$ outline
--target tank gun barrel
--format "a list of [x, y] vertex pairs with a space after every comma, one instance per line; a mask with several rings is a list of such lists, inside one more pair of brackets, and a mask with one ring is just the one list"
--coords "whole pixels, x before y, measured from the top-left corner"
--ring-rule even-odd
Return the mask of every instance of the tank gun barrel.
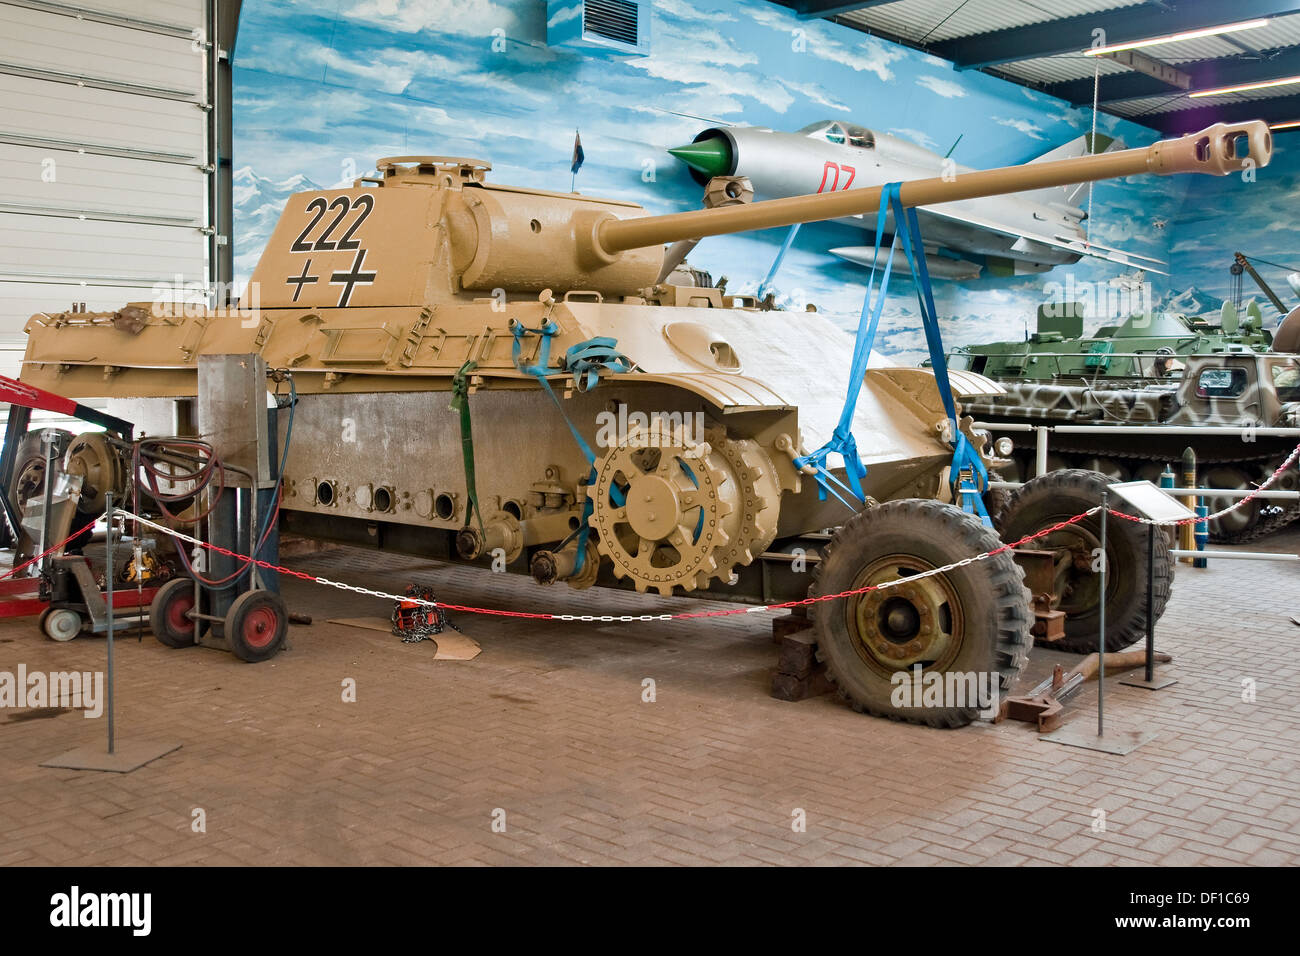
[[[1258, 120], [1232, 124], [1218, 123], [1199, 132], [1155, 143], [1150, 146], [1042, 163], [1028, 164], [904, 182], [900, 194], [904, 206], [914, 207], [1142, 174], [1199, 173], [1224, 176], [1248, 166], [1266, 167], [1272, 155], [1271, 134], [1266, 123]], [[878, 210], [884, 188], [872, 187], [793, 197], [665, 215], [626, 219], [602, 218], [593, 223], [589, 248], [596, 259], [610, 261], [621, 252], [682, 240], [861, 215]]]

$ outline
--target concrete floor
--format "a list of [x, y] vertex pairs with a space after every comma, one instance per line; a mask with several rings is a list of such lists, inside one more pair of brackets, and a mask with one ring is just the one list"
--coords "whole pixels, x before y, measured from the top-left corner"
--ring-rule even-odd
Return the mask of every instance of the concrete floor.
[[[386, 603], [295, 581], [285, 587], [291, 608], [315, 615], [316, 624], [291, 629], [292, 649], [265, 665], [246, 665], [217, 650], [164, 648], [149, 636], [117, 642], [119, 740], [175, 740], [183, 748], [129, 775], [44, 769], [38, 763], [75, 746], [103, 742], [106, 724], [71, 711], [0, 710], [0, 864], [434, 864], [587, 863], [772, 864], [1294, 864], [1300, 861], [1300, 724], [1296, 565], [1223, 561], [1203, 572], [1182, 566], [1156, 643], [1176, 657], [1163, 671], [1180, 682], [1158, 693], [1106, 682], [1110, 721], [1157, 731], [1156, 739], [1124, 758], [1041, 742], [1029, 725], [1012, 723], [939, 731], [860, 716], [829, 697], [784, 704], [767, 696], [775, 654], [767, 614], [685, 622], [580, 625], [459, 615], [458, 624], [484, 648], [473, 662], [434, 661], [432, 644], [403, 645], [390, 635], [325, 624], [326, 617], [388, 615]], [[698, 601], [535, 586], [528, 580], [338, 549], [289, 561], [304, 570], [382, 589], [399, 589], [414, 578], [432, 584], [443, 600], [474, 605], [587, 613], [699, 609]], [[84, 637], [63, 645], [37, 635], [33, 618], [0, 623], [0, 671], [102, 669], [105, 642]], [[1069, 655], [1038, 649], [1020, 687], [1027, 687]], [[1070, 705], [1076, 723], [1092, 724], [1095, 683]], [[1296, 552], [1300, 534], [1291, 531], [1252, 548]], [[643, 679], [656, 681], [657, 702], [642, 702]], [[1241, 700], [1247, 677], [1258, 685], [1255, 703]], [[356, 702], [343, 702], [342, 685], [355, 679]], [[802, 810], [806, 831], [791, 826]]]

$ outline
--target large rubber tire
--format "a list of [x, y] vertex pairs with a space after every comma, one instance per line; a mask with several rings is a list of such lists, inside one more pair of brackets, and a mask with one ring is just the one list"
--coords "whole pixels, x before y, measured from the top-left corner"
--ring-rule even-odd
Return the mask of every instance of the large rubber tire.
[[[1002, 512], [1006, 507], [1010, 500], [1013, 490], [1004, 488], [989, 488], [984, 495], [984, 502], [985, 508], [990, 518], [996, 525]], [[1008, 480], [996, 471], [989, 471], [988, 476], [990, 482]]]
[[160, 588], [150, 605], [149, 618], [151, 630], [160, 643], [173, 648], [187, 647], [195, 645], [198, 621], [185, 615], [194, 608], [195, 581], [187, 577], [179, 577], [168, 582]]
[[[903, 706], [894, 700], [895, 673], [912, 674], [915, 663], [922, 663], [922, 673], [996, 674], [1000, 692], [1009, 687], [1024, 664], [1032, 641], [1030, 595], [1022, 582], [1023, 574], [1008, 552], [901, 587], [819, 601], [810, 606], [820, 656], [840, 694], [856, 710], [892, 719], [941, 727], [968, 725], [980, 712], [979, 700], [968, 706]], [[951, 505], [920, 499], [895, 501], [860, 512], [843, 525], [824, 549], [810, 591], [811, 597], [839, 594], [885, 580], [947, 565], [1000, 547], [1000, 540], [976, 518]], [[894, 613], [922, 628], [939, 625], [917, 636], [906, 626], [891, 633]]]
[[[1146, 632], [1147, 576], [1147, 526], [1111, 515], [1107, 522], [1107, 553], [1108, 567], [1105, 646], [1107, 651], [1119, 651], [1144, 638]], [[1066, 611], [1065, 637], [1048, 646], [1077, 653], [1090, 653], [1098, 650], [1100, 611], [1098, 577], [1092, 569], [1094, 550], [1100, 546], [1100, 516], [1096, 515], [1024, 545], [1028, 548], [1048, 550], [1066, 546], [1075, 552], [1078, 560], [1057, 579], [1060, 610]], [[1014, 542], [1100, 505], [1103, 490], [1115, 480], [1099, 473], [1078, 469], [1064, 469], [1035, 478], [1018, 488], [1000, 516], [1000, 531], [1004, 542]], [[1156, 620], [1163, 614], [1171, 593], [1175, 566], [1163, 531], [1155, 535], [1154, 601], [1153, 609]], [[1109, 499], [1112, 509], [1123, 510], [1123, 502], [1113, 496]]]
[[248, 591], [238, 597], [227, 612], [224, 624], [224, 633], [233, 654], [241, 660], [248, 662], [262, 662], [275, 656], [283, 646], [288, 624], [288, 614], [282, 598], [273, 592], [261, 589]]

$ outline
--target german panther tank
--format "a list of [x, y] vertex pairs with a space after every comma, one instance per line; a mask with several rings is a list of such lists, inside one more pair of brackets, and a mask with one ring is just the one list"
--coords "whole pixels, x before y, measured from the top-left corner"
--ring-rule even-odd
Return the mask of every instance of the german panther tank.
[[[722, 181], [715, 207], [657, 217], [628, 202], [495, 184], [487, 162], [443, 156], [380, 159], [377, 178], [290, 197], [251, 280], [261, 305], [252, 315], [142, 303], [111, 313], [41, 312], [29, 321], [23, 380], [65, 395], [120, 399], [122, 412], [154, 435], [190, 421], [200, 356], [255, 353], [296, 383], [297, 407], [283, 478], [280, 526], [307, 536], [531, 572], [541, 582], [620, 584], [664, 596], [680, 592], [762, 604], [890, 583], [889, 589], [819, 601], [813, 614], [819, 645], [842, 692], [859, 709], [946, 726], [970, 721], [978, 705], [900, 706], [890, 700], [896, 674], [991, 672], [1004, 687], [1026, 660], [1033, 617], [1020, 571], [1008, 553], [911, 582], [899, 581], [998, 547], [993, 531], [952, 503], [955, 427], [994, 465], [987, 438], [948, 418], [930, 370], [879, 367], [848, 383], [853, 338], [818, 313], [763, 311], [755, 300], [706, 286], [675, 283], [682, 247], [702, 237], [863, 214], [882, 202], [878, 188], [747, 204], [742, 183]], [[1271, 158], [1267, 126], [1248, 122], [1123, 152], [904, 183], [900, 198], [908, 206], [1142, 173], [1225, 173]], [[817, 470], [800, 456], [830, 439], [848, 386], [862, 389], [852, 425], [866, 470], [860, 502], [819, 493]], [[952, 373], [957, 401], [1001, 391], [983, 375]]]
[[[1002, 383], [1006, 392], [977, 399], [966, 410], [997, 430], [999, 424], [1097, 427], [1114, 432], [1059, 432], [1051, 436], [1047, 470], [1087, 468], [1123, 481], [1133, 478], [1155, 481], [1168, 464], [1176, 469], [1186, 447], [1194, 449], [1203, 487], [1243, 490], [1257, 486], [1272, 474], [1296, 444], [1292, 438], [1268, 434], [1267, 429], [1300, 425], [1300, 375], [1296, 355], [1275, 351], [1296, 337], [1300, 319], [1294, 311], [1273, 333], [1263, 328], [1261, 310], [1251, 302], [1241, 316], [1226, 302], [1218, 322], [1172, 314], [1138, 314], [1116, 327], [1104, 327], [1091, 337], [1081, 337], [1081, 320], [1063, 335], [1061, 318], [1040, 316], [1039, 332], [1023, 343], [999, 343], [953, 350], [949, 367], [982, 373]], [[1212, 541], [1244, 544], [1300, 519], [1300, 504], [1257, 500], [1208, 524]], [[1007, 431], [1016, 448], [1002, 477], [1018, 481], [1035, 471], [1035, 435], [1022, 431]], [[1276, 481], [1274, 490], [1300, 490], [1300, 473], [1294, 466]], [[1236, 497], [1208, 497], [1211, 513], [1230, 506]], [[1172, 426], [1191, 430], [1180, 435], [1153, 431], [1148, 426]]]

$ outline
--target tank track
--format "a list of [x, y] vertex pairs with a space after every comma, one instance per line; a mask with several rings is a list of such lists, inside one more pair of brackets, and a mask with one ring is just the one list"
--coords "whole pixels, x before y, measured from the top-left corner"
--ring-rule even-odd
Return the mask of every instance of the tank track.
[[1300, 504], [1295, 504], [1289, 507], [1281, 507], [1268, 514], [1263, 514], [1255, 524], [1241, 532], [1233, 534], [1212, 536], [1211, 540], [1217, 543], [1232, 544], [1243, 544], [1257, 540], [1284, 528], [1300, 518]]
[[[1281, 529], [1300, 519], [1300, 501], [1288, 505], [1284, 505], [1267, 514], [1262, 513], [1254, 525], [1239, 532], [1210, 534], [1210, 541], [1219, 544], [1244, 544], [1260, 539]], [[1100, 446], [1078, 441], [1054, 440], [1050, 447], [1052, 453], [1114, 459], [1120, 462], [1173, 463], [1166, 455], [1144, 452], [1132, 447]], [[1197, 456], [1198, 468], [1208, 465], [1230, 465], [1240, 467], [1258, 465], [1269, 474], [1284, 461], [1287, 453], [1274, 455], [1266, 454], [1249, 457], [1203, 455], [1198, 449]], [[1033, 454], [1035, 450], [1032, 441], [1025, 438], [1023, 433], [1012, 433], [1015, 451], [1027, 451]]]

